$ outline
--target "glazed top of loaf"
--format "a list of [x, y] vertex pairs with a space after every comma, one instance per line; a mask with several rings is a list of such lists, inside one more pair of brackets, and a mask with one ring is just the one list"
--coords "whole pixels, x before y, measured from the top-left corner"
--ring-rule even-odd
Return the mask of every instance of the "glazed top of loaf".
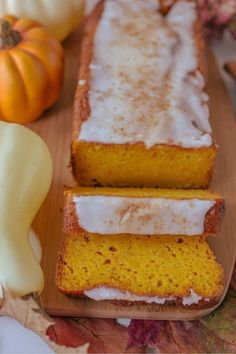
[[[204, 79], [199, 69], [198, 56], [200, 48], [197, 48], [194, 28], [198, 20], [196, 7], [195, 3], [184, 0], [177, 1], [165, 18], [158, 10], [158, 0], [106, 0], [102, 14], [97, 26], [93, 42], [93, 59], [89, 66], [89, 114], [81, 124], [78, 139], [82, 141], [110, 144], [144, 143], [147, 149], [157, 144], [166, 144], [192, 148], [212, 146], [211, 128], [209, 122], [208, 97], [204, 91]], [[87, 83], [80, 78], [79, 87]]]

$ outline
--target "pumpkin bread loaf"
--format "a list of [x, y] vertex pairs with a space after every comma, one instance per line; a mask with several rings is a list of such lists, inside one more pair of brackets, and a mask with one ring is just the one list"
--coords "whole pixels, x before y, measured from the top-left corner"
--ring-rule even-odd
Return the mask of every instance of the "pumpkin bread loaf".
[[75, 100], [72, 148], [71, 146], [73, 172], [80, 185], [106, 186], [199, 188], [208, 186], [212, 173], [212, 168], [217, 149], [212, 139], [207, 100], [209, 100], [204, 90], [204, 54], [200, 26], [195, 2], [184, 0], [175, 2], [166, 16], [159, 11], [158, 0], [134, 1], [120, 0], [101, 0], [87, 20], [81, 54], [78, 85]]
[[[64, 294], [87, 297], [96, 301], [105, 300], [116, 301], [120, 304], [146, 303], [164, 305], [174, 304], [182, 307], [202, 309], [211, 307], [218, 303], [224, 290], [224, 272], [203, 237], [214, 234], [218, 231], [224, 207], [224, 201], [218, 194], [196, 189], [207, 187], [210, 181], [217, 148], [212, 139], [204, 77], [203, 44], [195, 1], [182, 0], [169, 2], [152, 0], [101, 0], [87, 20], [81, 54], [79, 77], [75, 101], [73, 129], [73, 139], [71, 147], [73, 173], [81, 187], [65, 191], [64, 225], [65, 237], [59, 252], [56, 274], [56, 285]], [[174, 189], [139, 189], [118, 187], [157, 187]]]
[[206, 236], [216, 234], [219, 230], [224, 209], [224, 201], [218, 194], [203, 190], [145, 189], [79, 187], [72, 189], [65, 190], [64, 211], [64, 232], [68, 234], [77, 234], [82, 232], [102, 234], [137, 234], [160, 235], [172, 234], [173, 235], [202, 235]]
[[109, 236], [81, 234], [67, 236], [61, 249], [57, 266], [56, 283], [59, 289], [66, 294], [84, 295], [95, 300], [122, 300], [132, 302], [141, 301], [141, 302], [162, 304], [175, 303], [184, 306], [195, 306], [199, 308], [210, 307], [219, 301], [223, 291], [223, 272], [221, 266], [217, 264], [214, 256], [207, 243], [199, 237], [191, 238], [185, 236], [177, 237], [172, 236], [152, 237], [147, 236], [115, 235]]

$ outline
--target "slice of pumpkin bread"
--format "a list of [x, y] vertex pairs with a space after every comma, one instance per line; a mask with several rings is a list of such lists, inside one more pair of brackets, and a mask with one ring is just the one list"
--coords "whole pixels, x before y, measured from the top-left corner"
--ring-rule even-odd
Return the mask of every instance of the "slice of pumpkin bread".
[[200, 22], [195, 2], [184, 0], [175, 2], [165, 17], [159, 10], [158, 1], [148, 0], [129, 1], [125, 0], [106, 0], [100, 2], [87, 20], [80, 58], [80, 68], [74, 108], [72, 152], [72, 164], [74, 175], [80, 185], [90, 185], [118, 187], [204, 188], [208, 186], [211, 178], [213, 165], [217, 150], [213, 140], [209, 120], [208, 97], [205, 92], [204, 69], [204, 49]]
[[144, 236], [116, 235], [108, 236], [82, 234], [66, 236], [60, 251], [57, 265], [56, 284], [61, 291], [67, 294], [84, 295], [95, 300], [119, 300], [133, 302], [139, 301], [158, 304], [175, 303], [184, 306], [210, 307], [218, 302], [223, 291], [223, 269], [216, 261], [214, 256], [207, 243], [199, 237], [192, 238], [184, 236], [178, 237], [171, 236], [153, 237]]

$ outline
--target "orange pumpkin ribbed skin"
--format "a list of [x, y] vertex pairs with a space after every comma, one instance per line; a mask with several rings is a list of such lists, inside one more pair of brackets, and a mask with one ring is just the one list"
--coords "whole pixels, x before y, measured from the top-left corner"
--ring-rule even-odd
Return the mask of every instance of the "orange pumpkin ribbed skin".
[[63, 49], [60, 43], [50, 34], [46, 28], [36, 22], [26, 18], [18, 19], [12, 16], [5, 16], [4, 19], [10, 23], [14, 31], [18, 32], [21, 38], [19, 42], [14, 46], [10, 48], [0, 48], [0, 119], [9, 122], [24, 123], [28, 123], [38, 118], [44, 111], [55, 103], [59, 96], [61, 90], [63, 78], [64, 58]]

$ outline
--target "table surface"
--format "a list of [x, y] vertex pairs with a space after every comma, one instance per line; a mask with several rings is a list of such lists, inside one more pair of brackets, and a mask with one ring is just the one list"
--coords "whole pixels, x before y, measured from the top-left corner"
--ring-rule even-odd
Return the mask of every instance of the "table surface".
[[[53, 353], [53, 351], [44, 343], [42, 339], [31, 331], [25, 328], [14, 320], [6, 317], [0, 317], [0, 353]], [[231, 59], [236, 59], [236, 41], [233, 41], [229, 35], [226, 35], [221, 42], [216, 42], [212, 43], [212, 47], [218, 59], [219, 64], [221, 68], [224, 62]], [[222, 75], [229, 92], [236, 114], [236, 83], [226, 74], [222, 71]]]

